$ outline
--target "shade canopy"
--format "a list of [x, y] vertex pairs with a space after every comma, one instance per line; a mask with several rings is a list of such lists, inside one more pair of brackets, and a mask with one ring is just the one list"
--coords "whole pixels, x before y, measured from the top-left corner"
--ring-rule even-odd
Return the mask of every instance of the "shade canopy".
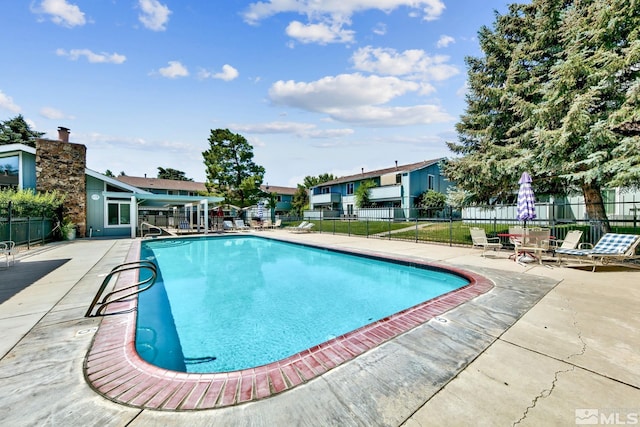
[[523, 172], [519, 181], [519, 188], [517, 200], [517, 219], [523, 221], [532, 220], [536, 218], [535, 205], [535, 196], [531, 186], [532, 180], [531, 176], [527, 172]]

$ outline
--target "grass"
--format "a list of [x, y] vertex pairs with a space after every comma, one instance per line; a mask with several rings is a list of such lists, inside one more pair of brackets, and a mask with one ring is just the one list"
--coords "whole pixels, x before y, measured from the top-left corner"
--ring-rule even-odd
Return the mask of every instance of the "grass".
[[[472, 222], [454, 221], [443, 221], [439, 222], [431, 221], [404, 221], [400, 222], [355, 220], [346, 221], [338, 220], [311, 220], [315, 225], [312, 231], [316, 232], [362, 236], [372, 236], [391, 239], [417, 241], [432, 242], [461, 245], [472, 245], [469, 227], [484, 228], [488, 237], [494, 237], [498, 234], [508, 233], [510, 224], [477, 224]], [[562, 224], [554, 226], [553, 231], [556, 238], [563, 239], [569, 230], [579, 229], [583, 231], [582, 242], [588, 242], [591, 228], [588, 224]], [[637, 228], [629, 227], [612, 227], [612, 232], [634, 234], [638, 234]], [[283, 226], [298, 226], [301, 221], [283, 222]]]

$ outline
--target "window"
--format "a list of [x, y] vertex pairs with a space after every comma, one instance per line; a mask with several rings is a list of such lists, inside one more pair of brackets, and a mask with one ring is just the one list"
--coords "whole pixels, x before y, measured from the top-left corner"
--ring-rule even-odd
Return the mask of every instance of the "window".
[[347, 183], [346, 186], [346, 194], [349, 195], [354, 194], [354, 183]]
[[321, 194], [329, 194], [330, 192], [330, 187], [322, 187], [321, 190]]
[[107, 221], [108, 225], [114, 226], [125, 225], [131, 225], [130, 210], [130, 201], [125, 202], [109, 201], [107, 209], [108, 217]]
[[434, 175], [428, 175], [427, 184], [427, 189], [430, 190], [434, 190], [434, 187], [435, 179]]
[[19, 183], [19, 160], [18, 156], [11, 156], [9, 157], [0, 158], [0, 188], [17, 188]]
[[403, 175], [399, 174], [396, 174], [395, 179], [396, 184], [400, 184], [401, 182], [401, 176]]

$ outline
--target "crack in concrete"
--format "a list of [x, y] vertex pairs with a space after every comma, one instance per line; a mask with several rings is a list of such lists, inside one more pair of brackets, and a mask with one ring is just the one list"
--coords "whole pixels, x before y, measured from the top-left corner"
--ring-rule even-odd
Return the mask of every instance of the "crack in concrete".
[[520, 425], [519, 424], [526, 419], [530, 411], [535, 408], [539, 400], [549, 397], [553, 393], [560, 374], [571, 372], [576, 368], [572, 365], [570, 369], [556, 371], [554, 375], [554, 379], [549, 389], [545, 389], [533, 399], [532, 404], [526, 408], [521, 418], [514, 422], [512, 426]]
[[[556, 371], [550, 388], [544, 390], [534, 398], [531, 405], [526, 408], [521, 418], [516, 421], [511, 425], [515, 426], [518, 425], [527, 418], [530, 411], [535, 408], [539, 400], [550, 396], [555, 388], [557, 382], [560, 374], [571, 372], [575, 370], [575, 365], [571, 365], [570, 369]], [[573, 353], [566, 357], [566, 361], [574, 357], [584, 355], [588, 346], [582, 336], [582, 332], [578, 324], [578, 321], [576, 315], [576, 311], [571, 308], [570, 299], [564, 298], [568, 309], [572, 314], [572, 325], [577, 332], [577, 336], [582, 344], [582, 347], [580, 351]]]

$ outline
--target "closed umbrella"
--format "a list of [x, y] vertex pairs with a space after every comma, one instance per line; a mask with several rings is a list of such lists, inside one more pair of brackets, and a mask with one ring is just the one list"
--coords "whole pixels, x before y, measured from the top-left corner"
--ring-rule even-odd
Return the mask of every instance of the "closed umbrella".
[[531, 186], [532, 178], [527, 172], [523, 172], [519, 181], [519, 188], [517, 200], [517, 219], [523, 221], [524, 221], [525, 228], [527, 220], [532, 220], [536, 218], [535, 205], [535, 196]]
[[263, 202], [259, 202], [258, 205], [258, 217], [262, 222], [264, 210]]

